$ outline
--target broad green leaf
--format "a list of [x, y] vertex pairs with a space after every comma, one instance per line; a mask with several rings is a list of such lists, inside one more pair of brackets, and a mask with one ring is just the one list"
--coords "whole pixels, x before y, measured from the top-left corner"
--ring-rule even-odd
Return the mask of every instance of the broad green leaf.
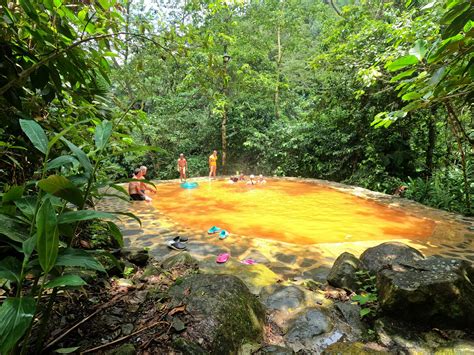
[[109, 221], [107, 222], [109, 229], [109, 230], [112, 235], [117, 242], [120, 247], [123, 247], [124, 244], [123, 239], [123, 235], [121, 231], [118, 227], [114, 222]]
[[435, 71], [430, 80], [430, 84], [434, 86], [438, 85], [438, 84], [443, 78], [446, 71], [446, 67], [442, 66], [444, 67], [442, 67]]
[[3, 303], [0, 308], [0, 354], [8, 354], [22, 337], [28, 328], [35, 314], [36, 302], [32, 297], [27, 297], [15, 298], [11, 297], [6, 299]]
[[390, 71], [396, 71], [404, 68], [408, 66], [414, 65], [418, 63], [418, 59], [416, 56], [412, 55], [408, 55], [397, 59], [394, 61], [386, 65], [386, 68]]
[[63, 167], [70, 164], [75, 165], [73, 164], [79, 163], [77, 159], [75, 157], [68, 155], [63, 155], [58, 157], [47, 163], [47, 170], [49, 170]]
[[116, 212], [111, 212], [115, 215], [123, 215], [131, 218], [138, 222], [140, 225], [141, 227], [141, 221], [139, 217], [134, 214], [130, 212], [120, 212], [114, 211]]
[[104, 119], [95, 129], [95, 144], [98, 149], [101, 150], [105, 147], [112, 133], [112, 126], [113, 128], [112, 122], [105, 120]]
[[408, 93], [407, 93], [402, 96], [402, 100], [407, 101], [415, 100], [420, 98], [422, 96], [417, 92], [410, 92]]
[[20, 279], [21, 267], [21, 262], [16, 258], [12, 256], [8, 256], [1, 260], [0, 261], [0, 278], [6, 279], [14, 282], [19, 283]]
[[464, 25], [463, 30], [466, 33], [470, 31], [474, 28], [474, 20], [470, 20]]
[[51, 203], [50, 199], [46, 199], [41, 206], [36, 217], [37, 237], [37, 248], [40, 265], [45, 273], [49, 272], [55, 264], [58, 253], [59, 243], [59, 234], [56, 213]]
[[71, 142], [64, 138], [61, 138], [62, 141], [66, 143], [66, 144], [73, 153], [78, 159], [81, 164], [85, 170], [85, 171], [89, 173], [92, 172], [93, 168], [87, 155], [78, 147]]
[[362, 308], [360, 311], [360, 317], [362, 318], [367, 315], [371, 312], [370, 308]]
[[35, 148], [42, 152], [43, 154], [47, 154], [48, 144], [48, 139], [42, 127], [37, 123], [33, 120], [20, 119], [20, 125], [23, 131], [27, 136], [33, 144]]
[[10, 189], [3, 194], [2, 200], [4, 203], [7, 202], [14, 201], [19, 199], [22, 197], [24, 190], [24, 186], [20, 186], [14, 185], [10, 187]]
[[56, 261], [56, 265], [61, 266], [70, 266], [81, 267], [98, 271], [105, 272], [105, 270], [101, 263], [95, 259], [95, 258], [85, 251], [78, 249], [68, 248], [66, 249], [61, 249], [59, 253], [58, 257]]
[[76, 347], [62, 348], [54, 350], [55, 353], [64, 354], [68, 354], [74, 352], [80, 348], [79, 346]]
[[390, 82], [395, 82], [403, 78], [409, 77], [410, 76], [417, 71], [415, 70], [417, 69], [411, 69], [400, 73], [391, 79]]
[[16, 201], [15, 202], [16, 207], [30, 220], [33, 218], [35, 211], [37, 198], [33, 196], [24, 196], [24, 197]]
[[63, 287], [68, 286], [82, 286], [87, 284], [82, 278], [77, 275], [71, 274], [66, 274], [68, 275], [63, 275], [56, 278], [48, 282], [45, 286], [47, 288]]
[[0, 213], [0, 233], [6, 236], [12, 240], [16, 242], [20, 242], [21, 243], [28, 238], [28, 233], [24, 225], [18, 221], [18, 220]]
[[25, 255], [29, 258], [33, 252], [36, 247], [37, 239], [37, 234], [35, 233], [34, 235], [26, 240], [22, 243], [22, 250]]
[[84, 201], [83, 202], [82, 191], [76, 187], [73, 183], [63, 176], [57, 175], [52, 175], [47, 178], [39, 181], [38, 185], [42, 190], [55, 196], [61, 198], [78, 206], [82, 206]]
[[422, 61], [427, 51], [426, 42], [425, 40], [417, 40], [415, 43], [414, 47], [410, 49], [409, 53], [410, 55], [414, 55], [419, 61]]
[[77, 211], [71, 211], [63, 213], [59, 216], [59, 224], [66, 224], [76, 222], [89, 220], [96, 219], [113, 219], [117, 218], [114, 213], [104, 212], [92, 210], [81, 210]]

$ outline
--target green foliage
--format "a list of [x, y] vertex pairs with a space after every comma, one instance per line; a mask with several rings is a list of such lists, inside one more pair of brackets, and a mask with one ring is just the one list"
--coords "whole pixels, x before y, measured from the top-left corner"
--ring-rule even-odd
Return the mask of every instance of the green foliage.
[[359, 286], [358, 292], [356, 295], [352, 296], [351, 300], [358, 303], [361, 307], [360, 311], [360, 315], [361, 319], [366, 318], [373, 318], [377, 315], [378, 311], [378, 300], [376, 282], [376, 276], [371, 274], [366, 271], [357, 271], [356, 275], [358, 279], [357, 283]]

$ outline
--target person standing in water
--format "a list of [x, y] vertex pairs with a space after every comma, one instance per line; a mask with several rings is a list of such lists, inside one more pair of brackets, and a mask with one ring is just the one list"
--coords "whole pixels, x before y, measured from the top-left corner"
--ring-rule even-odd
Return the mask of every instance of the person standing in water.
[[213, 176], [214, 178], [216, 177], [217, 161], [217, 152], [215, 149], [212, 154], [209, 157], [209, 166], [210, 170], [209, 174], [209, 178], [210, 180]]
[[178, 159], [177, 164], [177, 168], [180, 174], [180, 181], [183, 182], [183, 180], [186, 181], [187, 161], [185, 158], [183, 153], [181, 153]]

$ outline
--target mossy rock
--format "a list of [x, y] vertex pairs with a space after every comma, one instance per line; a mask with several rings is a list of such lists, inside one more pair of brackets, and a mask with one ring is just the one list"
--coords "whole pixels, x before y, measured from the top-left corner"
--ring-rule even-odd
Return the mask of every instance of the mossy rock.
[[322, 353], [324, 355], [343, 355], [347, 354], [356, 355], [369, 355], [384, 354], [388, 353], [385, 351], [380, 351], [368, 348], [365, 344], [358, 342], [339, 342], [331, 345], [325, 349]]
[[344, 252], [336, 259], [327, 278], [329, 284], [335, 287], [347, 289], [353, 291], [357, 291], [359, 287], [358, 282], [357, 272], [363, 269], [362, 264], [360, 260], [354, 255], [348, 252]]
[[191, 268], [197, 268], [198, 264], [197, 260], [191, 256], [188, 252], [181, 252], [177, 254], [169, 257], [163, 261], [161, 265], [163, 269], [168, 270], [174, 267], [181, 266], [187, 266]]
[[214, 257], [203, 260], [200, 264], [200, 272], [208, 274], [221, 274], [234, 275], [241, 279], [247, 286], [253, 294], [258, 295], [262, 289], [268, 286], [276, 284], [279, 279], [279, 276], [266, 266], [262, 264], [245, 265], [235, 260], [230, 260], [224, 264], [217, 264]]
[[182, 339], [176, 348], [186, 353], [195, 353], [189, 350], [197, 347], [210, 354], [236, 354], [244, 343], [261, 342], [263, 335], [263, 330], [265, 315], [265, 308], [238, 277], [227, 275], [193, 274], [184, 278], [182, 282], [173, 286], [169, 292], [171, 308], [184, 304], [186, 308], [186, 330], [180, 334]]
[[122, 345], [116, 349], [107, 352], [108, 355], [132, 355], [136, 354], [136, 350], [133, 344], [128, 343]]

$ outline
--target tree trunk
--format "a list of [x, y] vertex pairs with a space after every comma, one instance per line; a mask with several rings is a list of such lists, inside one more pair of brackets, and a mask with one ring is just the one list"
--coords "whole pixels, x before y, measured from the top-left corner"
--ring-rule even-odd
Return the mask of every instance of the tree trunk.
[[461, 162], [463, 175], [464, 185], [467, 213], [469, 216], [471, 213], [471, 207], [470, 186], [467, 174], [467, 167], [465, 154], [464, 149], [460, 135], [462, 135], [462, 132], [459, 132], [459, 128], [456, 123], [458, 123], [457, 117], [455, 115], [453, 108], [447, 102], [446, 106], [448, 113], [448, 123], [450, 124], [452, 132], [456, 140], [459, 152], [461, 156]]
[[226, 131], [227, 117], [227, 105], [225, 105], [222, 119], [221, 128], [222, 151], [222, 172], [225, 173], [226, 171], [226, 165], [227, 145], [227, 135]]
[[281, 51], [281, 33], [280, 24], [278, 24], [277, 27], [277, 51], [276, 72], [276, 83], [274, 95], [275, 117], [277, 120], [280, 118], [279, 105], [280, 98], [279, 97], [280, 75], [281, 65], [281, 60], [282, 56]]
[[432, 106], [431, 114], [428, 118], [428, 145], [426, 151], [426, 177], [431, 177], [434, 169], [433, 162], [433, 155], [436, 142], [436, 108]]
[[129, 34], [130, 20], [130, 7], [132, 0], [128, 0], [126, 4], [126, 14], [125, 33], [126, 31], [125, 40], [125, 50], [124, 61], [125, 65], [127, 65], [129, 54], [129, 37], [128, 32]]

